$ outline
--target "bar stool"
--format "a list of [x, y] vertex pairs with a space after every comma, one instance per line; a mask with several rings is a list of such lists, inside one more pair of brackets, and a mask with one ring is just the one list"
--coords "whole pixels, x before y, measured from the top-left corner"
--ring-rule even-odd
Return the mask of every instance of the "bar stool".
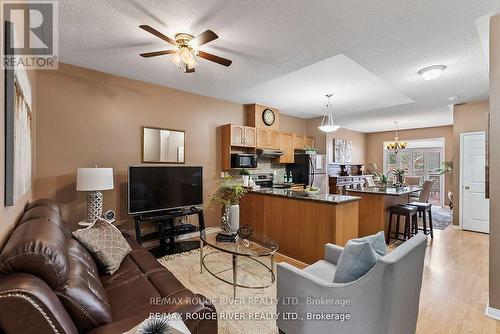
[[[395, 233], [393, 239], [405, 241], [411, 238], [413, 234], [418, 233], [417, 212], [417, 207], [408, 205], [397, 205], [389, 208], [389, 213], [390, 215], [388, 227], [388, 232], [386, 236], [386, 243], [389, 244], [391, 238], [393, 221], [393, 215], [397, 216]], [[400, 233], [400, 220], [401, 216], [405, 218], [405, 222], [404, 233]], [[403, 237], [399, 238], [401, 234]]]
[[[410, 206], [413, 206], [417, 208], [417, 212], [418, 212], [420, 216], [423, 216], [423, 228], [418, 228], [418, 224], [417, 227], [418, 230], [422, 230], [425, 235], [426, 235], [430, 234], [432, 239], [433, 239], [433, 233], [432, 212], [432, 204], [428, 203], [420, 202], [412, 202], [407, 204]], [[428, 214], [429, 222], [429, 232], [427, 229], [427, 219], [426, 214]]]

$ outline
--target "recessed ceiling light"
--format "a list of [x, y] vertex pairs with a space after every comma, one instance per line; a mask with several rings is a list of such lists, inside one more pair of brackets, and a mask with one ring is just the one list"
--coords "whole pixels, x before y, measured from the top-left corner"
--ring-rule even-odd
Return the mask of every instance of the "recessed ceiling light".
[[422, 69], [417, 73], [420, 74], [424, 80], [428, 81], [432, 81], [438, 79], [442, 74], [446, 67], [445, 65], [434, 65]]
[[458, 101], [457, 100], [461, 97], [457, 96], [451, 96], [450, 98], [449, 96], [449, 101], [452, 102]]

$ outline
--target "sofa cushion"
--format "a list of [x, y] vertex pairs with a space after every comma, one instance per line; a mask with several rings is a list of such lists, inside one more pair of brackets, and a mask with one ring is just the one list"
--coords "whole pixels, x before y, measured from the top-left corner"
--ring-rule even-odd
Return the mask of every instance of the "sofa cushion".
[[111, 309], [108, 298], [100, 281], [98, 271], [94, 262], [91, 256], [85, 248], [76, 240], [70, 239], [67, 243], [70, 260], [69, 275], [67, 282], [61, 289], [55, 292], [70, 315], [80, 332], [85, 332], [91, 329], [108, 323], [112, 321]]
[[87, 228], [77, 230], [73, 232], [74, 237], [84, 245], [87, 250], [91, 253], [98, 264], [103, 270], [105, 273], [112, 274], [118, 269], [125, 256], [131, 251], [131, 248], [119, 230], [111, 224], [103, 220], [98, 220], [94, 225]]
[[349, 240], [342, 252], [339, 259], [335, 273], [333, 282], [338, 283], [345, 283], [354, 281], [365, 275], [378, 261], [381, 256], [385, 255], [386, 251], [385, 239], [383, 232], [380, 232], [375, 235], [362, 238]]
[[53, 200], [46, 198], [42, 198], [31, 202], [28, 204], [25, 210], [26, 211], [30, 210], [31, 208], [38, 207], [40, 206], [49, 208], [55, 211], [61, 215], [61, 211], [58, 205]]
[[195, 296], [188, 290], [177, 280], [173, 274], [164, 267], [147, 251], [143, 249], [133, 249], [130, 254], [126, 256], [118, 270], [112, 275], [102, 275], [101, 280], [110, 301], [114, 321], [130, 316], [134, 314], [146, 306], [150, 306], [156, 303], [163, 298], [178, 296], [187, 294], [190, 296]]
[[13, 231], [0, 255], [0, 274], [21, 273], [26, 273], [34, 275], [40, 278], [54, 290], [63, 287], [68, 278], [69, 260], [68, 249], [66, 245], [66, 238], [63, 232], [58, 226], [43, 219], [35, 219], [26, 222], [19, 226]]
[[18, 226], [28, 221], [35, 219], [43, 219], [57, 225], [63, 232], [67, 238], [71, 238], [71, 232], [67, 223], [63, 219], [59, 211], [51, 207], [47, 206], [39, 205], [32, 207], [25, 211], [19, 221]]
[[333, 282], [335, 274], [336, 269], [336, 265], [324, 260], [320, 260], [302, 270], [309, 274], [326, 282]]

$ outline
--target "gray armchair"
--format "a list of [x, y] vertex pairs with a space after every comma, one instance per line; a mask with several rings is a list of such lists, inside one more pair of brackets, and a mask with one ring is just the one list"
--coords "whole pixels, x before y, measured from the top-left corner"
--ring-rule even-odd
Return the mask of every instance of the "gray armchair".
[[277, 308], [278, 316], [277, 325], [281, 333], [294, 334], [336, 333], [347, 334], [415, 334], [427, 237], [422, 234], [418, 234], [381, 258], [376, 265], [365, 275], [356, 281], [342, 284], [333, 283], [336, 266], [343, 248], [332, 244], [325, 245], [325, 260], [319, 261], [303, 270], [298, 269], [286, 263], [280, 263], [277, 267], [277, 291], [278, 303]]

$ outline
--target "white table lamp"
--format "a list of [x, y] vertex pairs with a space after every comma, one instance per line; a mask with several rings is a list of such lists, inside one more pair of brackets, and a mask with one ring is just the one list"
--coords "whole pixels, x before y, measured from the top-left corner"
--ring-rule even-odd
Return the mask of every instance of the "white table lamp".
[[103, 194], [99, 191], [114, 189], [113, 168], [100, 168], [96, 167], [94, 168], [77, 168], [77, 180], [76, 191], [88, 191], [87, 200], [87, 221], [91, 224], [95, 223], [102, 215]]

